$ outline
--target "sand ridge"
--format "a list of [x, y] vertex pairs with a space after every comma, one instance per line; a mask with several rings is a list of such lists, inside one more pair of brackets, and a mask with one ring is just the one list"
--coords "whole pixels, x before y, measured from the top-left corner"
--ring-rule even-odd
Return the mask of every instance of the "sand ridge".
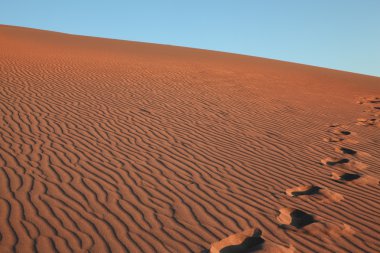
[[[380, 139], [378, 122], [380, 78], [260, 58], [194, 49], [79, 36], [0, 25], [0, 108], [1, 114], [0, 139], [0, 252], [205, 252], [220, 241], [222, 246], [233, 250], [235, 245], [243, 242], [237, 234], [252, 230], [251, 237], [261, 238], [248, 245], [256, 252], [378, 252], [380, 248], [380, 207], [379, 190]], [[248, 232], [245, 239], [252, 242]]]

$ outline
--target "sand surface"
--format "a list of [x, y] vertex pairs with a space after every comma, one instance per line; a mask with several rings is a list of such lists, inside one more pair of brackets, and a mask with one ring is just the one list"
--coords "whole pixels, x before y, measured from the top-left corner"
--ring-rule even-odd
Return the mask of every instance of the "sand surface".
[[[205, 252], [209, 250], [212, 244], [230, 249], [239, 248], [242, 241], [253, 242], [244, 252], [380, 252], [380, 132], [379, 123], [380, 101], [380, 78], [254, 57], [177, 47], [86, 37], [0, 25], [0, 252]], [[255, 240], [248, 236], [258, 230]]]

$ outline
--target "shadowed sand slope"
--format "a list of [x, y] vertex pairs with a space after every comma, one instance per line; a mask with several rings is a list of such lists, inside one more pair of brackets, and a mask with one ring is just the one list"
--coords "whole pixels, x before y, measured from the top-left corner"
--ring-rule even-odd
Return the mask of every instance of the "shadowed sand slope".
[[235, 252], [248, 236], [240, 240], [242, 231], [260, 231], [260, 243], [252, 243], [250, 252], [380, 252], [380, 133], [378, 121], [380, 104], [380, 78], [253, 57], [185, 48], [78, 36], [0, 25], [0, 252], [207, 252], [212, 245], [218, 245], [219, 252]]

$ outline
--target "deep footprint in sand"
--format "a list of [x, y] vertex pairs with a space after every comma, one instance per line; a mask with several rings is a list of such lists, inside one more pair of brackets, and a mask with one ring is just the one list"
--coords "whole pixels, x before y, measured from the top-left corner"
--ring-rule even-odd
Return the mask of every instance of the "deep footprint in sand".
[[352, 149], [347, 148], [343, 147], [337, 147], [336, 146], [335, 151], [341, 154], [356, 155], [358, 152]]
[[343, 155], [348, 155], [356, 157], [370, 157], [371, 155], [365, 152], [353, 150], [353, 149], [348, 148], [340, 146], [337, 146], [334, 148], [335, 152], [336, 152]]
[[341, 142], [345, 140], [344, 138], [338, 137], [327, 137], [322, 139], [326, 142]]
[[323, 236], [320, 235], [325, 235], [327, 234], [332, 237], [337, 239], [351, 234], [355, 234], [355, 230], [351, 226], [347, 224], [329, 220], [315, 215], [312, 215], [300, 210], [292, 208], [280, 208], [280, 214], [277, 218], [280, 223], [280, 227], [287, 230], [299, 233], [303, 233], [307, 235], [312, 235], [321, 239], [324, 240]]
[[351, 131], [339, 129], [335, 129], [331, 132], [334, 134], [338, 136], [347, 136], [352, 134]]
[[347, 130], [347, 127], [345, 126], [341, 126], [338, 124], [333, 123], [335, 124], [330, 124], [330, 127], [334, 129], [328, 131], [328, 132], [333, 134], [333, 136], [331, 136], [323, 138], [324, 141], [327, 142], [341, 142], [354, 143], [352, 144], [359, 143], [355, 140], [353, 140], [349, 138], [346, 138], [352, 135], [356, 135], [356, 133], [352, 133], [351, 131]]
[[304, 185], [306, 186], [302, 186], [291, 188], [286, 190], [286, 194], [289, 196], [294, 197], [298, 197], [305, 196], [309, 198], [312, 197], [314, 202], [315, 199], [322, 202], [338, 202], [344, 199], [343, 195], [340, 194], [332, 191], [331, 190], [322, 188], [317, 186], [309, 185]]
[[315, 222], [316, 222], [313, 215], [308, 214], [305, 212], [301, 210], [292, 208], [285, 207], [280, 209], [280, 213], [277, 218], [280, 224], [280, 227], [285, 228], [289, 227], [293, 227], [299, 229], [304, 227]]
[[329, 157], [321, 160], [321, 164], [329, 166], [334, 166], [340, 164], [346, 164], [350, 162], [350, 160], [346, 158], [331, 158]]
[[209, 253], [234, 252], [246, 252], [259, 245], [263, 243], [264, 241], [261, 236], [262, 233], [261, 230], [256, 228], [257, 229], [249, 229], [242, 232], [231, 235], [228, 237], [217, 242], [212, 243], [210, 249]]
[[332, 129], [327, 130], [330, 132], [334, 134], [335, 135], [339, 136], [339, 135], [343, 136], [347, 136], [352, 134], [351, 131], [348, 130], [348, 126], [346, 125], [342, 125], [338, 123], [332, 123], [328, 126]]
[[368, 166], [368, 165], [362, 162], [346, 158], [336, 158], [328, 157], [326, 158], [321, 160], [320, 162], [322, 165], [329, 166], [335, 166], [340, 167], [346, 169], [354, 169], [363, 170], [369, 167]]
[[205, 251], [203, 252], [216, 253], [232, 253], [267, 252], [290, 253], [295, 251], [292, 247], [288, 248], [277, 244], [265, 241], [262, 237], [262, 230], [255, 228], [257, 229], [248, 229], [242, 232], [231, 235], [228, 237], [216, 242], [212, 243], [209, 251]]
[[359, 104], [380, 104], [380, 97], [374, 96], [370, 97], [364, 97], [358, 98], [360, 99], [356, 102]]
[[357, 125], [364, 126], [375, 126], [380, 127], [380, 120], [376, 118], [358, 118], [355, 124]]
[[331, 137], [327, 137], [323, 138], [323, 141], [331, 143], [347, 143], [356, 144], [359, 142], [356, 140], [348, 138], [344, 138], [341, 136], [329, 136]]
[[331, 178], [335, 181], [339, 183], [351, 183], [355, 184], [364, 185], [378, 186], [380, 182], [378, 178], [368, 175], [362, 175], [358, 173], [352, 173], [336, 172], [332, 172], [331, 174]]
[[347, 182], [359, 179], [361, 176], [360, 174], [354, 173], [348, 173], [332, 172], [331, 174], [331, 178], [336, 181], [343, 182]]
[[[368, 108], [363, 111], [367, 115], [373, 118], [380, 117], [380, 106], [373, 106]], [[362, 117], [360, 118], [358, 118], [357, 121], [360, 121], [360, 119], [366, 119]]]

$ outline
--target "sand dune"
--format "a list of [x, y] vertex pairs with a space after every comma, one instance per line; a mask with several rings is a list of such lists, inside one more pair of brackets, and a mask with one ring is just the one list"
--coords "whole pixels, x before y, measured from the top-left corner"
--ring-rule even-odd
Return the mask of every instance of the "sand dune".
[[238, 249], [244, 241], [251, 242], [246, 252], [380, 252], [380, 139], [379, 112], [380, 78], [254, 57], [177, 47], [70, 35], [9, 26], [0, 26], [0, 252], [208, 252], [227, 252]]

